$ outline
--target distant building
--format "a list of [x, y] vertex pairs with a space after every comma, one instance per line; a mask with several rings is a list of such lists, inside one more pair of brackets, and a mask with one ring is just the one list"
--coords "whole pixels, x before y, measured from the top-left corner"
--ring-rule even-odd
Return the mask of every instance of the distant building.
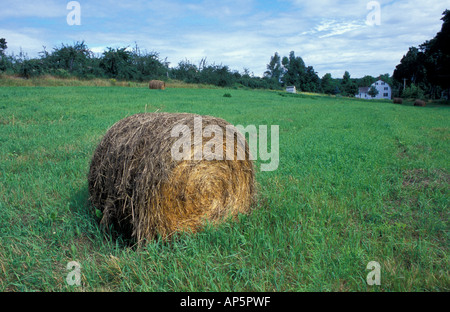
[[[358, 98], [367, 99], [386, 99], [390, 100], [392, 96], [392, 90], [390, 86], [385, 82], [381, 80], [378, 80], [369, 87], [360, 87], [358, 91], [358, 94], [354, 95]], [[377, 96], [373, 97], [369, 95], [369, 90], [370, 90], [373, 85], [378, 91], [378, 92]]]
[[369, 87], [359, 87], [358, 92], [359, 93], [355, 96], [359, 98], [367, 99], [371, 98], [368, 93], [370, 89]]
[[296, 91], [296, 87], [294, 86], [289, 86], [287, 87], [286, 88], [286, 92], [290, 93], [294, 93], [295, 95]]

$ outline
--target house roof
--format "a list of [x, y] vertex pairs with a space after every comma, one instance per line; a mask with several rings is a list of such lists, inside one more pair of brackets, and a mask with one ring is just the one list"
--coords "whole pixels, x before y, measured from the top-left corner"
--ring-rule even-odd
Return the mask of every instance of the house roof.
[[368, 92], [370, 88], [368, 87], [359, 87], [359, 93], [368, 93]]
[[377, 83], [383, 83], [388, 86], [390, 86], [388, 83], [383, 80], [378, 79], [380, 80], [378, 80], [371, 85], [375, 85]]

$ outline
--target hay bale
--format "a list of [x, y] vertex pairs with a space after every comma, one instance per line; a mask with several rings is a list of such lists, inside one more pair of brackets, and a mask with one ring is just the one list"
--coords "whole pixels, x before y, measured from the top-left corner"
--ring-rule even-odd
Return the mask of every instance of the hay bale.
[[414, 106], [426, 107], [424, 106], [426, 106], [426, 102], [422, 100], [417, 99], [416, 101], [415, 99]]
[[149, 83], [149, 89], [157, 89], [164, 90], [165, 88], [165, 83], [164, 81], [156, 80], [151, 80]]
[[394, 104], [403, 104], [403, 99], [401, 98], [394, 98], [393, 101]]
[[[235, 129], [224, 120], [209, 116], [202, 116], [202, 131], [209, 125], [218, 125], [223, 131], [223, 160], [208, 160], [204, 157], [200, 160], [174, 160], [170, 149], [179, 138], [170, 136], [175, 125], [186, 125], [191, 131], [191, 135], [194, 139], [194, 118], [200, 116], [192, 114], [146, 113], [131, 116], [117, 122], [109, 129], [95, 151], [92, 159], [88, 176], [90, 199], [94, 207], [103, 213], [101, 224], [106, 227], [111, 226], [126, 237], [135, 239], [139, 242], [145, 239], [150, 240], [158, 235], [166, 239], [179, 231], [189, 230], [194, 232], [200, 229], [206, 219], [212, 224], [217, 224], [229, 217], [235, 217], [240, 213], [248, 213], [253, 203], [255, 192], [253, 163], [250, 159], [248, 145], [244, 137], [241, 144], [234, 144], [234, 157], [245, 152], [245, 160], [229, 160], [225, 157], [226, 149], [226, 137], [232, 136], [233, 141], [242, 134], [226, 132], [227, 125]], [[213, 139], [204, 137], [201, 144], [193, 140], [186, 154], [194, 155], [194, 146], [204, 146]]]

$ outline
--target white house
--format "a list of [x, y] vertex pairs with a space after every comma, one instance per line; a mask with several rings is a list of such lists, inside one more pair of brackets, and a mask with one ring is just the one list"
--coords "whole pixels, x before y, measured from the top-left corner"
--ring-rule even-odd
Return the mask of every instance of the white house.
[[[360, 87], [356, 96], [356, 97], [366, 99], [388, 99], [390, 100], [392, 96], [392, 90], [390, 86], [385, 82], [381, 80], [378, 80], [369, 87]], [[373, 85], [378, 91], [378, 92], [377, 96], [373, 97], [368, 94], [370, 89]]]
[[371, 98], [369, 94], [368, 93], [370, 89], [369, 87], [359, 87], [358, 92], [357, 96], [356, 94], [355, 96], [359, 98], [367, 99]]
[[286, 88], [286, 92], [290, 93], [294, 93], [295, 95], [296, 91], [296, 87], [294, 86], [287, 86]]

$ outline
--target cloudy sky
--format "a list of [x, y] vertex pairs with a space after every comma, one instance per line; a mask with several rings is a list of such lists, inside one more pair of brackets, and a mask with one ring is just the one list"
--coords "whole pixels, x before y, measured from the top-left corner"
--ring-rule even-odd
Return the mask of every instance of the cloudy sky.
[[441, 27], [443, 10], [450, 9], [450, 0], [356, 0], [352, 1], [334, 0], [200, 0], [128, 0], [124, 1], [106, 0], [79, 0], [81, 25], [68, 25], [67, 16], [74, 10], [67, 8], [69, 0], [0, 0], [0, 38], [4, 37], [8, 43], [8, 53], [18, 54], [21, 49], [31, 57], [37, 56], [44, 46], [49, 51], [62, 43], [69, 44], [83, 40], [92, 51], [100, 53], [107, 47], [134, 46], [136, 42], [141, 50], [156, 51], [174, 66], [186, 59], [197, 64], [204, 57], [208, 63], [222, 64], [241, 72], [246, 68], [257, 76], [262, 76], [272, 55], [276, 52], [285, 57], [292, 51], [303, 58], [307, 66], [313, 66], [321, 78], [326, 73], [330, 73], [335, 77], [342, 77], [347, 69], [354, 78], [368, 75], [391, 74], [410, 46], [416, 46], [434, 37]]

